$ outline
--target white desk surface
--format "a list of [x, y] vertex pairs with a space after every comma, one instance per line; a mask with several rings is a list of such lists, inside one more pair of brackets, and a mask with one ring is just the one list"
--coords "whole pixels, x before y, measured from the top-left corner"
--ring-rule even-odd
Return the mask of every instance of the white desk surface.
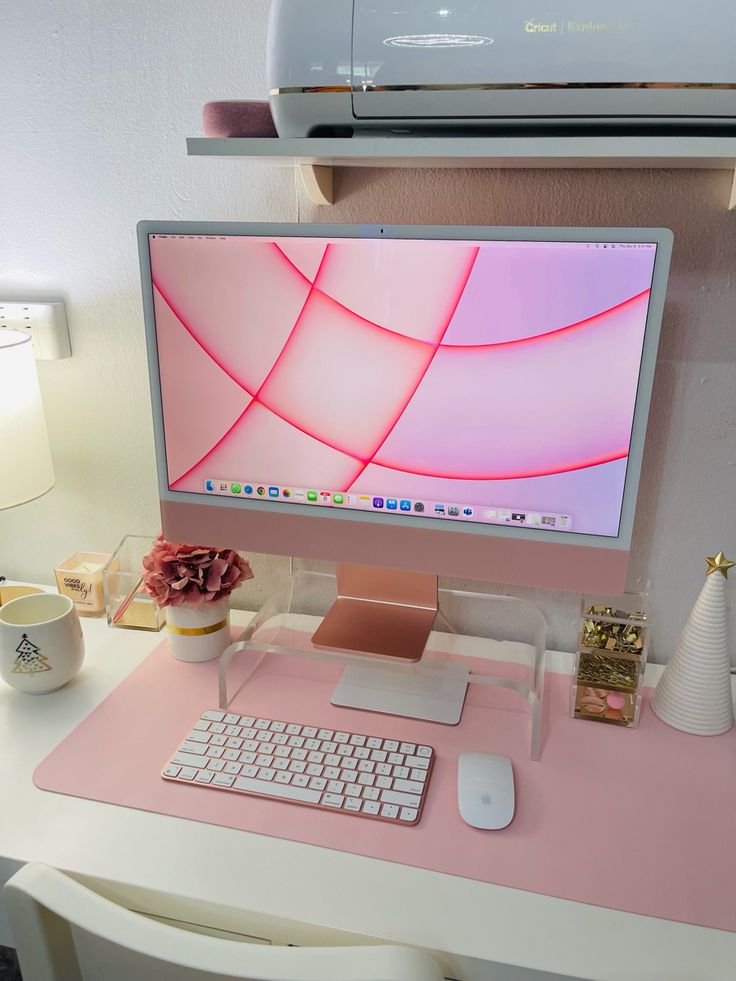
[[[185, 904], [191, 900], [247, 912], [258, 921], [282, 920], [439, 951], [449, 976], [470, 980], [511, 976], [476, 962], [490, 962], [598, 981], [732, 981], [736, 975], [736, 934], [601, 908], [283, 840], [40, 791], [31, 782], [34, 768], [166, 635], [108, 628], [104, 618], [83, 620], [87, 654], [82, 674], [65, 688], [47, 696], [26, 696], [0, 683], [0, 881], [24, 861], [39, 861], [110, 884], [109, 894], [130, 897], [138, 889], [154, 890]], [[0, 922], [0, 943], [11, 943], [10, 938]], [[244, 624], [249, 615], [235, 613], [232, 621]]]

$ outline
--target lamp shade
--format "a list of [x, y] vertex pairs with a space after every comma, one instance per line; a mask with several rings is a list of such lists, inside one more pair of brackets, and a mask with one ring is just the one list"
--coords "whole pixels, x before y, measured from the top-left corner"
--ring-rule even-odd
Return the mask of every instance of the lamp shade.
[[50, 490], [54, 483], [54, 473], [35, 363], [30, 336], [19, 331], [0, 329], [0, 509], [14, 506], [36, 498]]

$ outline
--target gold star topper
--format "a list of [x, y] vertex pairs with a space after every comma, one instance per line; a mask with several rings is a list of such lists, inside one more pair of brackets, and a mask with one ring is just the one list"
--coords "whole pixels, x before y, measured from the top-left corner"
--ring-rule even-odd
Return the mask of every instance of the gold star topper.
[[713, 556], [706, 557], [706, 561], [708, 566], [706, 575], [711, 575], [712, 573], [719, 572], [727, 579], [728, 570], [736, 566], [736, 562], [730, 561], [726, 558], [723, 551], [721, 551]]

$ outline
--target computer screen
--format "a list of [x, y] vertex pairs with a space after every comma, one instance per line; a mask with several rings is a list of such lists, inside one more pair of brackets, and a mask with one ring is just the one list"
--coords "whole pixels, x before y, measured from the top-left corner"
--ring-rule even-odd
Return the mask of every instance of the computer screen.
[[148, 240], [168, 490], [175, 492], [381, 515], [384, 521], [430, 519], [439, 525], [508, 526], [540, 532], [618, 537], [657, 248], [657, 240], [504, 240], [313, 236], [150, 232]]

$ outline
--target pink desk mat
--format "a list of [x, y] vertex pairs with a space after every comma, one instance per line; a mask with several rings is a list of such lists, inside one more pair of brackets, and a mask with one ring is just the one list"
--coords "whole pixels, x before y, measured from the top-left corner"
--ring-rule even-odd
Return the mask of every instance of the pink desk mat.
[[[163, 642], [35, 769], [34, 783], [43, 790], [249, 831], [594, 905], [736, 932], [736, 730], [718, 737], [691, 737], [664, 726], [645, 705], [638, 731], [568, 718], [569, 677], [548, 672], [546, 683], [546, 738], [541, 763], [530, 763], [527, 707], [509, 691], [471, 685], [460, 725], [454, 727], [333, 707], [329, 698], [342, 667], [308, 659], [269, 656], [232, 702], [232, 711], [433, 745], [438, 754], [422, 819], [417, 827], [398, 827], [361, 818], [162, 781], [160, 770], [204, 708], [217, 709], [217, 663], [187, 664], [170, 659]], [[510, 756], [515, 772], [517, 807], [513, 823], [503, 831], [479, 831], [462, 822], [456, 806], [457, 756], [462, 751], [483, 751]], [[500, 668], [492, 662], [473, 660], [473, 671], [488, 672]]]

